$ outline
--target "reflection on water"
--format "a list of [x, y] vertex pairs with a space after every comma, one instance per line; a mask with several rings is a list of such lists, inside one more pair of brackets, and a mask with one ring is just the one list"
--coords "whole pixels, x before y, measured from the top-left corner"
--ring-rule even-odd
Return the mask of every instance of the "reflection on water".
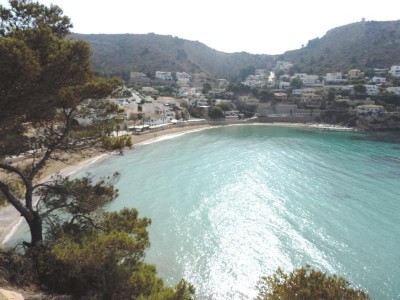
[[[366, 288], [375, 299], [392, 299], [398, 297], [398, 285], [400, 258], [397, 251], [400, 244], [400, 228], [397, 223], [400, 209], [400, 188], [398, 175], [400, 171], [400, 152], [392, 146], [400, 142], [395, 133], [374, 134], [347, 132], [326, 132], [262, 126], [238, 126], [213, 129], [177, 137], [137, 148], [124, 156], [90, 167], [90, 171], [100, 176], [109, 175], [110, 171], [119, 171], [122, 175], [118, 185], [120, 196], [109, 209], [116, 210], [126, 206], [137, 207], [141, 215], [152, 218], [150, 229], [151, 247], [146, 258], [150, 262], [156, 264], [160, 275], [171, 285], [183, 277], [195, 284], [199, 295], [206, 299], [251, 299], [256, 293], [254, 288], [260, 276], [269, 275], [280, 266], [288, 271], [308, 263], [321, 270], [342, 275], [358, 286]], [[384, 140], [377, 143], [378, 136]]]

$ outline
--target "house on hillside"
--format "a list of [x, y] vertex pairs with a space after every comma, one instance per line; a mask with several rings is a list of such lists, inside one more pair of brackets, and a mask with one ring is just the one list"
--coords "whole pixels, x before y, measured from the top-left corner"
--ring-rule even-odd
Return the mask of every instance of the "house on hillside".
[[239, 101], [248, 105], [257, 105], [261, 102], [259, 100], [252, 95], [248, 95], [246, 96], [241, 96], [239, 97]]
[[315, 88], [304, 88], [302, 89], [294, 89], [292, 92], [292, 94], [297, 96], [301, 96], [305, 95], [306, 98], [306, 95], [311, 95], [315, 94]]
[[176, 77], [178, 81], [180, 81], [189, 82], [191, 77], [190, 75], [185, 72], [176, 72]]
[[386, 78], [384, 77], [374, 76], [373, 78], [372, 76], [371, 83], [378, 84], [385, 84], [386, 82]]
[[316, 89], [311, 88], [301, 89], [301, 103], [308, 107], [309, 108], [316, 108], [320, 106], [322, 101], [323, 100], [321, 96], [315, 93], [316, 91]]
[[205, 73], [196, 73], [191, 76], [191, 82], [192, 86], [200, 89], [200, 90], [202, 89], [204, 84], [210, 81]]
[[364, 77], [364, 73], [362, 72], [358, 69], [352, 69], [348, 71], [348, 79], [350, 80], [359, 79]]
[[387, 92], [392, 94], [399, 95], [400, 95], [400, 87], [388, 87], [386, 90]]
[[283, 102], [288, 100], [288, 95], [286, 93], [282, 93], [283, 92], [279, 93], [274, 93], [273, 96], [274, 100], [278, 101]]
[[241, 83], [243, 84], [251, 87], [255, 87], [260, 88], [266, 84], [266, 80], [265, 75], [250, 75], [248, 76], [247, 76], [246, 80]]
[[232, 101], [231, 100], [221, 99], [216, 99], [215, 101], [215, 105], [224, 104], [232, 105]]
[[291, 85], [290, 82], [286, 82], [282, 81], [280, 83], [279, 81], [278, 88], [280, 90], [285, 90], [289, 89]]
[[360, 105], [355, 108], [357, 117], [358, 116], [378, 116], [384, 113], [385, 111], [384, 107], [380, 105], [374, 105], [370, 104], [372, 105]]
[[400, 66], [398, 65], [392, 65], [389, 71], [389, 72], [393, 77], [400, 78]]
[[217, 79], [217, 84], [218, 88], [225, 88], [229, 85], [229, 81], [223, 78], [219, 79]]
[[343, 76], [341, 72], [336, 72], [334, 73], [327, 73], [325, 77], [325, 82], [332, 83], [340, 83], [345, 81], [345, 79], [343, 79]]
[[293, 75], [295, 76], [290, 77], [292, 78], [290, 79], [299, 78], [305, 86], [311, 86], [320, 83], [318, 75], [309, 75], [305, 73], [297, 73]]
[[366, 94], [371, 96], [374, 95], [378, 95], [380, 93], [379, 88], [375, 85], [364, 85], [366, 93]]
[[195, 97], [189, 100], [189, 105], [193, 107], [210, 107], [209, 100], [204, 97], [200, 96], [199, 97]]
[[146, 74], [145, 74], [141, 72], [137, 72], [133, 71], [131, 72], [130, 73], [130, 78], [133, 79], [147, 78]]
[[168, 80], [172, 81], [173, 79], [171, 72], [157, 71], [156, 72], [155, 76], [157, 79], [164, 80]]
[[385, 68], [374, 68], [373, 70], [375, 75], [378, 76], [384, 76], [388, 74], [389, 69]]
[[176, 72], [177, 84], [180, 87], [189, 87], [190, 85], [190, 80], [191, 76], [185, 72]]

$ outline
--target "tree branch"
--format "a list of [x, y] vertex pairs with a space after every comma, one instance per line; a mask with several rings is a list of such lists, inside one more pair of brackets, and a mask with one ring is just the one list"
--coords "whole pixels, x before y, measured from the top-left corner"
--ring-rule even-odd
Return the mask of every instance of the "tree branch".
[[[2, 163], [0, 163], [0, 168], [18, 175], [22, 180], [25, 186], [25, 206], [31, 211], [33, 211], [32, 202], [32, 198], [33, 190], [32, 181], [20, 170], [10, 165]], [[3, 190], [8, 200], [15, 206], [11, 199], [9, 197], [4, 190]], [[8, 185], [3, 182], [2, 182], [12, 194], [15, 197]], [[18, 203], [22, 203], [19, 200], [18, 198]]]
[[72, 109], [68, 112], [67, 113], [65, 109], [64, 111], [65, 117], [66, 118], [65, 123], [65, 127], [63, 131], [55, 141], [48, 146], [46, 151], [43, 157], [33, 169], [28, 177], [31, 181], [35, 177], [40, 170], [44, 167], [47, 162], [51, 157], [51, 156], [60, 144], [66, 137], [68, 134], [70, 130], [71, 124], [71, 120], [73, 113], [75, 110], [75, 108], [70, 108]]
[[69, 223], [71, 225], [73, 224], [75, 220], [80, 218], [84, 219], [90, 223], [93, 227], [94, 228], [100, 230], [105, 231], [105, 228], [94, 223], [93, 219], [87, 216], [79, 214], [75, 214]]
[[27, 221], [30, 221], [34, 219], [34, 216], [31, 210], [24, 206], [18, 197], [16, 197], [7, 184], [2, 181], [0, 181], [0, 189], [3, 193], [7, 199], [18, 211]]

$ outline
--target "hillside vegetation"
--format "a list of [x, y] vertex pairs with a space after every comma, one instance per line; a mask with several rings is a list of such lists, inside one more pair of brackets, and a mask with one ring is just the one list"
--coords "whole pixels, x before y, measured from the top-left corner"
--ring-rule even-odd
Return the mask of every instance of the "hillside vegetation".
[[346, 25], [329, 30], [325, 36], [308, 41], [306, 46], [297, 50], [288, 51], [280, 55], [255, 55], [244, 52], [236, 53], [226, 53], [215, 50], [197, 41], [191, 41], [168, 35], [146, 34], [73, 34], [71, 38], [84, 40], [90, 43], [93, 53], [92, 62], [95, 70], [101, 72], [130, 71], [138, 71], [148, 73], [153, 73], [158, 70], [175, 72], [182, 71], [192, 73], [201, 71], [216, 77], [223, 77], [229, 79], [238, 79], [241, 70], [250, 67], [272, 69], [278, 59], [295, 63], [295, 72], [303, 72], [323, 75], [328, 72], [343, 71], [353, 68], [367, 69], [372, 68], [381, 68], [400, 63], [400, 21], [363, 21]]
[[258, 68], [270, 68], [274, 66], [274, 57], [267, 55], [255, 55], [243, 52], [230, 54], [214, 50], [199, 42], [186, 40], [167, 35], [147, 34], [72, 34], [73, 39], [81, 39], [90, 43], [93, 54], [92, 62], [93, 66], [96, 71], [105, 72], [127, 70], [153, 73], [158, 70], [175, 72], [178, 71], [185, 71], [190, 73], [201, 72], [217, 77], [231, 78], [237, 76], [241, 69], [251, 66]]
[[328, 72], [345, 71], [354, 68], [358, 68], [364, 70], [371, 68], [387, 68], [394, 64], [400, 64], [400, 21], [387, 21], [383, 22], [371, 21], [363, 21], [335, 28], [330, 30], [321, 38], [317, 38], [309, 41], [306, 47], [293, 51], [288, 51], [281, 55], [279, 59], [294, 62], [298, 71], [307, 73], [324, 74]]

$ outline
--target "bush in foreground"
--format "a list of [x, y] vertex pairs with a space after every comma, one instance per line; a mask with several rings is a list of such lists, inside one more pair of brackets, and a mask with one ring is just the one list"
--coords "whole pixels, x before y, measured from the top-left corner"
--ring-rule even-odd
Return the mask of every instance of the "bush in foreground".
[[343, 278], [336, 275], [328, 275], [325, 273], [312, 269], [308, 264], [307, 266], [294, 270], [288, 274], [279, 268], [273, 275], [261, 278], [257, 287], [259, 293], [257, 299], [258, 300], [271, 300], [278, 299], [282, 300], [303, 299], [324, 299], [328, 300], [347, 299], [370, 299], [369, 295], [364, 291], [356, 289], [350, 287], [350, 282]]

